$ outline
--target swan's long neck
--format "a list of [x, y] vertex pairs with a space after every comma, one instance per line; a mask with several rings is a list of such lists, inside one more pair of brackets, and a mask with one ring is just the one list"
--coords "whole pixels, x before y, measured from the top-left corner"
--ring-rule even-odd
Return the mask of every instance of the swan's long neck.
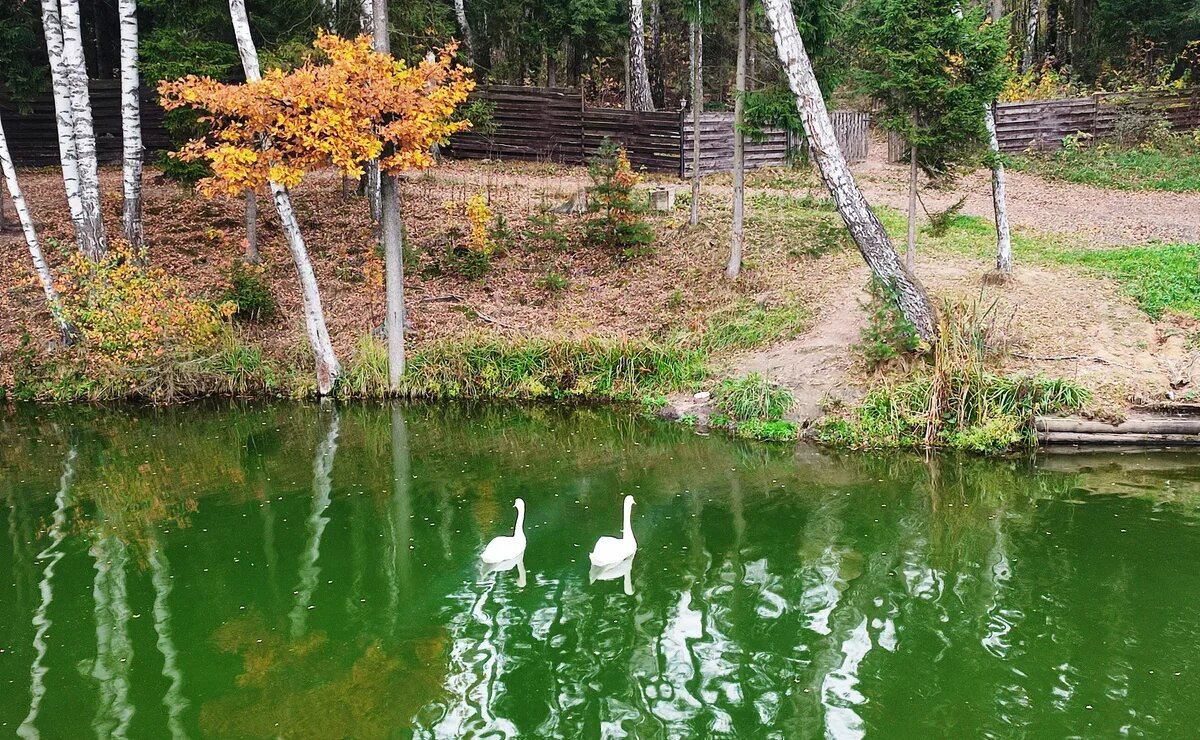
[[518, 507], [518, 513], [514, 531], [514, 536], [519, 537], [523, 536], [523, 525], [525, 513], [524, 507]]
[[632, 506], [626, 503], [624, 507], [624, 517], [622, 535], [623, 539], [627, 539], [631, 540], [634, 538], [631, 525], [631, 512]]

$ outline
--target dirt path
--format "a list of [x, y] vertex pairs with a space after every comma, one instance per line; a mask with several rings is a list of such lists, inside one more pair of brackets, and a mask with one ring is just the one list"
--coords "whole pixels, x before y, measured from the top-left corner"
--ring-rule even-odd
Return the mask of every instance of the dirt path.
[[[1098, 241], [1097, 246], [1150, 242], [1149, 241], [1200, 243], [1200, 194], [1151, 191], [1121, 191], [1063, 182], [1051, 182], [1032, 175], [1009, 171], [1007, 175], [1007, 191], [1010, 222], [1017, 231], [1081, 235]], [[870, 202], [904, 210], [908, 201], [907, 166], [884, 163], [885, 146], [875, 142], [872, 147], [872, 158], [854, 168], [859, 181]], [[988, 218], [993, 216], [990, 173], [981, 170], [959, 180], [948, 191], [922, 190], [923, 203], [931, 211], [944, 209], [966, 195], [965, 213]]]

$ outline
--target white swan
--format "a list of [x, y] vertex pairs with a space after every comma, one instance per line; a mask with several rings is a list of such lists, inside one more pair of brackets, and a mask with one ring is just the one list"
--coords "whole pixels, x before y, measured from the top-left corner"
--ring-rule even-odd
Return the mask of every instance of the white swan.
[[589, 557], [593, 567], [604, 567], [613, 565], [633, 556], [637, 548], [637, 544], [631, 526], [631, 513], [634, 502], [633, 496], [626, 496], [624, 500], [624, 518], [622, 534], [622, 538], [600, 537]]
[[498, 536], [491, 540], [480, 556], [480, 560], [485, 563], [496, 564], [520, 558], [524, 553], [526, 546], [526, 539], [523, 528], [525, 505], [521, 498], [517, 498], [514, 505], [518, 512], [513, 536]]

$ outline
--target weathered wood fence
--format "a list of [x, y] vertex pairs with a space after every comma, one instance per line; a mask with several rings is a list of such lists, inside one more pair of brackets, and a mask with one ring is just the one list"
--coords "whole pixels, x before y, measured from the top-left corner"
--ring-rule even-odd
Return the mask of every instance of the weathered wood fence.
[[[25, 106], [19, 106], [6, 96], [0, 93], [0, 114], [13, 158], [19, 166], [50, 166], [59, 164], [59, 155], [54, 103], [50, 92], [35, 97]], [[120, 98], [120, 84], [118, 80], [92, 80], [89, 85], [98, 157], [104, 163], [120, 162], [122, 154], [122, 144]], [[163, 126], [164, 111], [157, 103], [156, 93], [148, 89], [142, 89], [141, 108], [144, 144], [149, 155], [169, 148], [169, 138]]]
[[[632, 165], [652, 170], [690, 176], [693, 168], [694, 128], [690, 111], [670, 111], [647, 113], [584, 106], [581, 94], [576, 90], [504, 86], [491, 86], [477, 90], [474, 97], [492, 104], [494, 132], [455, 135], [446, 151], [451, 156], [462, 158], [520, 159], [580, 164], [595, 154], [606, 138], [624, 145]], [[700, 124], [700, 169], [703, 174], [732, 170], [733, 113], [703, 112]], [[781, 129], [767, 129], [760, 141], [746, 140], [746, 165], [750, 168], [783, 165], [800, 142]], [[848, 158], [855, 162], [866, 158], [869, 136], [869, 114], [850, 111], [834, 111], [835, 128]]]
[[[1017, 152], [1029, 149], [1046, 150], [1060, 148], [1065, 137], [1082, 133], [1098, 138], [1119, 134], [1123, 124], [1136, 126], [1140, 123], [1157, 119], [1165, 121], [1173, 130], [1188, 130], [1200, 128], [1200, 88], [1184, 92], [1100, 93], [1088, 97], [998, 104], [996, 117], [998, 142], [1002, 151]], [[1131, 120], [1141, 116], [1142, 122]]]

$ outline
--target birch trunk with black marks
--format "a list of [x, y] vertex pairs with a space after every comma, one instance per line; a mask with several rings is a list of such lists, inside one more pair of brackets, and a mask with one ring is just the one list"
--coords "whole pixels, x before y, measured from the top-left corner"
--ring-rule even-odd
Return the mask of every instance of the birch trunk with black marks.
[[69, 212], [74, 230], [78, 249], [84, 253], [86, 244], [84, 237], [86, 230], [84, 222], [74, 130], [74, 112], [71, 100], [70, 81], [63, 58], [63, 39], [61, 17], [57, 0], [41, 0], [42, 20], [51, 74], [52, 90], [55, 107], [59, 154]]
[[[1006, 202], [1006, 178], [1004, 164], [1000, 154], [995, 117], [995, 102], [985, 105], [985, 124], [987, 131], [991, 162], [993, 200], [997, 241], [997, 256], [996, 269], [1000, 276], [1009, 277], [1012, 273], [1012, 249]], [[1004, 15], [1003, 0], [993, 0], [990, 10], [990, 16], [993, 23], [1000, 23]]]
[[60, 331], [64, 343], [70, 345], [77, 334], [65, 316], [60, 298], [54, 285], [53, 278], [39, 241], [33, 221], [18, 180], [16, 170], [8, 146], [2, 123], [0, 123], [0, 166], [19, 221], [21, 225], [36, 274], [41, 285], [50, 311]]
[[84, 53], [78, 0], [60, 0], [61, 20], [62, 58], [70, 92], [73, 132], [82, 215], [82, 234], [77, 234], [84, 254], [93, 261], [101, 259], [107, 251], [107, 243], [102, 216], [98, 164], [86, 65]]
[[853, 177], [841, 151], [810, 61], [797, 27], [790, 0], [763, 0], [780, 60], [786, 74], [808, 137], [811, 155], [834, 202], [861, 254], [876, 276], [893, 289], [899, 308], [924, 340], [933, 342], [936, 310], [923, 286], [904, 266], [883, 226], [871, 209]]
[[469, 64], [474, 65], [474, 45], [472, 33], [467, 16], [465, 6], [465, 0], [454, 0], [454, 8], [456, 19], [463, 37], [463, 43], [467, 58]]
[[122, 131], [123, 143], [123, 198], [122, 225], [124, 237], [136, 251], [143, 247], [142, 205], [142, 177], [144, 150], [142, 137], [139, 94], [140, 78], [138, 67], [138, 53], [139, 41], [136, 0], [119, 0]]
[[[314, 355], [318, 394], [323, 396], [331, 393], [341, 370], [329, 337], [316, 278], [291, 202], [287, 188], [272, 181], [270, 187], [286, 241], [295, 263], [302, 291], [304, 315], [307, 333]], [[244, 0], [228, 0], [237, 44], [247, 81], [255, 81], [261, 79], [257, 53], [251, 34]]]
[[736, 281], [740, 273], [744, 241], [744, 197], [745, 193], [744, 180], [744, 135], [743, 130], [746, 80], [747, 28], [747, 0], [738, 0], [738, 36], [737, 47], [735, 104], [733, 130], [733, 210], [731, 230], [731, 249], [725, 276]]
[[[385, 327], [388, 349], [389, 390], [394, 393], [399, 392], [405, 369], [405, 339], [404, 332], [405, 320], [403, 250], [404, 228], [401, 211], [399, 186], [396, 176], [387, 172], [380, 172], [377, 166], [378, 179], [380, 236], [385, 258], [385, 284], [386, 302]], [[390, 38], [388, 34], [388, 9], [386, 0], [376, 0], [374, 15], [374, 49], [382, 53], [390, 53]]]
[[1041, 11], [1040, 0], [1029, 0], [1027, 8], [1026, 27], [1025, 31], [1024, 48], [1022, 55], [1020, 68], [1022, 73], [1028, 71], [1035, 63], [1036, 44]]
[[702, 26], [699, 20], [701, 9], [700, 1], [697, 0], [696, 8], [697, 20], [691, 23], [690, 46], [693, 138], [692, 145], [691, 199], [690, 208], [690, 224], [694, 226], [698, 225], [700, 213], [701, 176], [700, 169], [701, 145], [700, 133], [701, 115], [703, 107], [702, 66]]
[[645, 33], [642, 0], [629, 0], [630, 4], [629, 72], [629, 88], [632, 110], [651, 113], [655, 108], [652, 98], [646, 55]]

